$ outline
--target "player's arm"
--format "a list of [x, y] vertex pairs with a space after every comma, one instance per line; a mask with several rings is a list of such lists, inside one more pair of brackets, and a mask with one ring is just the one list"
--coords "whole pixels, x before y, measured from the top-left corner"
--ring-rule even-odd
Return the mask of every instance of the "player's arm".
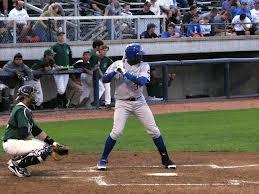
[[127, 71], [124, 75], [125, 77], [133, 82], [138, 85], [143, 86], [147, 84], [148, 83], [148, 79], [147, 78], [143, 76], [139, 77], [137, 77], [134, 75], [128, 72]]
[[136, 76], [126, 71], [126, 69], [122, 66], [124, 65], [120, 65], [117, 67], [117, 71], [124, 75], [125, 77], [133, 82], [138, 85], [142, 86], [146, 85], [149, 81], [150, 74], [149, 72], [150, 70], [149, 71], [149, 66], [143, 67], [144, 69], [142, 70], [143, 74], [142, 72], [139, 77]]
[[107, 83], [111, 82], [111, 81], [116, 74], [116, 71], [113, 71], [109, 73], [105, 73], [103, 77], [102, 78], [103, 83]]
[[112, 78], [113, 79], [117, 72], [116, 69], [117, 71], [117, 64], [122, 62], [118, 61], [115, 61], [117, 62], [112, 63], [108, 68], [102, 78], [103, 83], [107, 83], [111, 82]]

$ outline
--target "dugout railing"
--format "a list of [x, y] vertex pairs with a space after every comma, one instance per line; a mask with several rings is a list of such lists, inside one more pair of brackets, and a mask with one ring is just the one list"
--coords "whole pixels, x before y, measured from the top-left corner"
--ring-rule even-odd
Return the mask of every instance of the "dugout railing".
[[[224, 96], [220, 97], [231, 98], [235, 96], [232, 96], [230, 91], [231, 89], [231, 83], [230, 79], [231, 69], [231, 65], [240, 64], [259, 64], [259, 58], [220, 58], [216, 59], [208, 59], [186, 60], [175, 60], [161, 61], [149, 62], [151, 67], [162, 67], [163, 89], [163, 97], [164, 101], [168, 101], [168, 68], [172, 66], [176, 66], [181, 67], [185, 66], [208, 65], [224, 65]], [[33, 71], [34, 76], [40, 76], [58, 74], [79, 74], [84, 71], [81, 69], [70, 69], [72, 70], [55, 71], [43, 72], [37, 71]], [[98, 73], [94, 73], [93, 77], [94, 83], [94, 97], [95, 101], [94, 102], [96, 107], [99, 107], [99, 81]], [[2, 80], [11, 79], [16, 76], [15, 73], [12, 73], [4, 71], [0, 71], [0, 81]], [[244, 97], [247, 95], [238, 95]], [[252, 95], [258, 95], [256, 93]], [[244, 68], [244, 72], [246, 71]]]

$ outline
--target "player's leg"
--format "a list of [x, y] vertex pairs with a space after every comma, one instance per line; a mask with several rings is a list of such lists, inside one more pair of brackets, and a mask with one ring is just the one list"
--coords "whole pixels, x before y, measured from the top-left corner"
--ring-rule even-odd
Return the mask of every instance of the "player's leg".
[[162, 164], [167, 168], [176, 168], [176, 166], [174, 162], [170, 160], [170, 159], [167, 152], [166, 146], [164, 142], [163, 138], [157, 125], [156, 124], [153, 114], [150, 109], [148, 105], [143, 101], [140, 101], [136, 107], [136, 108], [134, 111], [134, 113], [140, 121], [144, 126], [146, 128], [147, 132], [152, 138], [161, 156]]
[[83, 92], [82, 93], [80, 97], [80, 104], [81, 106], [85, 106], [88, 101], [89, 101], [90, 97], [90, 89], [87, 82], [88, 78], [87, 79], [87, 74], [83, 73], [82, 73], [80, 78]]
[[9, 139], [8, 141], [3, 144], [3, 149], [4, 147], [5, 152], [11, 155], [16, 156], [15, 159], [13, 159], [9, 160], [8, 165], [9, 170], [16, 174], [18, 177], [30, 176], [30, 174], [27, 170], [26, 167], [28, 166], [37, 164], [47, 159], [47, 157], [51, 154], [52, 150], [50, 146], [44, 142], [36, 139], [28, 140], [21, 140]]
[[104, 91], [105, 99], [105, 104], [106, 106], [110, 106], [111, 102], [111, 90], [110, 83], [106, 83], [104, 84], [105, 92]]
[[100, 80], [99, 81], [99, 99], [100, 99], [105, 91], [104, 83]]
[[97, 169], [100, 170], [105, 170], [107, 165], [107, 159], [113, 148], [115, 144], [117, 139], [122, 135], [127, 119], [131, 112], [131, 106], [123, 101], [119, 100], [117, 100], [115, 105], [115, 109], [113, 123], [113, 128], [110, 134], [107, 138], [105, 144], [104, 149], [101, 156], [99, 161], [97, 164]]
[[34, 86], [36, 90], [35, 97], [36, 102], [36, 106], [40, 106], [43, 102], [43, 94], [40, 80], [38, 79], [39, 80], [34, 80]]

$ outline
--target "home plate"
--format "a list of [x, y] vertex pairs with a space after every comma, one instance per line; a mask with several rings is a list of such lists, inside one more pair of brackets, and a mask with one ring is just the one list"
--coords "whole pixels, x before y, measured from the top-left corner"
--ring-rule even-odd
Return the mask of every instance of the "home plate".
[[177, 173], [148, 173], [145, 175], [152, 176], [168, 176], [166, 177], [171, 176], [177, 176]]

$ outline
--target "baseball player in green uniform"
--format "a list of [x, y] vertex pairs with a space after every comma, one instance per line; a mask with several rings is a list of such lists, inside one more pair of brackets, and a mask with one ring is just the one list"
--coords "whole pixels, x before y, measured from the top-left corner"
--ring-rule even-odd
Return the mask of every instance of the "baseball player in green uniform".
[[[56, 44], [52, 46], [52, 50], [56, 53], [54, 57], [56, 65], [60, 67], [62, 67], [69, 66], [71, 63], [72, 65], [72, 53], [71, 49], [69, 45], [65, 43], [65, 32], [61, 31], [60, 30], [57, 34], [57, 42]], [[67, 101], [65, 93], [66, 91], [69, 79], [69, 74], [57, 74], [59, 75], [54, 75], [54, 78], [56, 83], [58, 95], [57, 97], [59, 105], [60, 106], [64, 108], [65, 106], [66, 108]]]
[[149, 64], [141, 61], [141, 58], [144, 53], [142, 46], [139, 44], [131, 44], [126, 47], [125, 53], [125, 60], [116, 61], [107, 69], [105, 74], [103, 77], [103, 82], [106, 83], [111, 82], [113, 78], [115, 81], [115, 107], [113, 127], [111, 132], [106, 141], [103, 152], [97, 164], [97, 170], [105, 170], [107, 167], [107, 161], [108, 157], [114, 146], [118, 138], [121, 136], [128, 117], [132, 114], [136, 116], [144, 126], [148, 134], [152, 137], [153, 141], [157, 148], [161, 156], [162, 164], [167, 168], [171, 168], [175, 169], [176, 167], [175, 163], [169, 158], [166, 147], [159, 129], [155, 122], [154, 117], [148, 105], [147, 104], [143, 95], [143, 88], [150, 80], [150, 68]]
[[[33, 119], [32, 113], [28, 106], [34, 103], [35, 97], [35, 91], [33, 87], [28, 85], [24, 85], [18, 89], [17, 99], [16, 99], [19, 103], [13, 108], [6, 128], [4, 133], [3, 140], [3, 150], [14, 157], [8, 161], [8, 169], [13, 173], [19, 177], [27, 177], [32, 174], [25, 168], [28, 166], [38, 164], [46, 159], [52, 152], [52, 147], [58, 145], [53, 139], [48, 136], [46, 132], [45, 132], [36, 125]], [[38, 137], [36, 139], [32, 137]]]

